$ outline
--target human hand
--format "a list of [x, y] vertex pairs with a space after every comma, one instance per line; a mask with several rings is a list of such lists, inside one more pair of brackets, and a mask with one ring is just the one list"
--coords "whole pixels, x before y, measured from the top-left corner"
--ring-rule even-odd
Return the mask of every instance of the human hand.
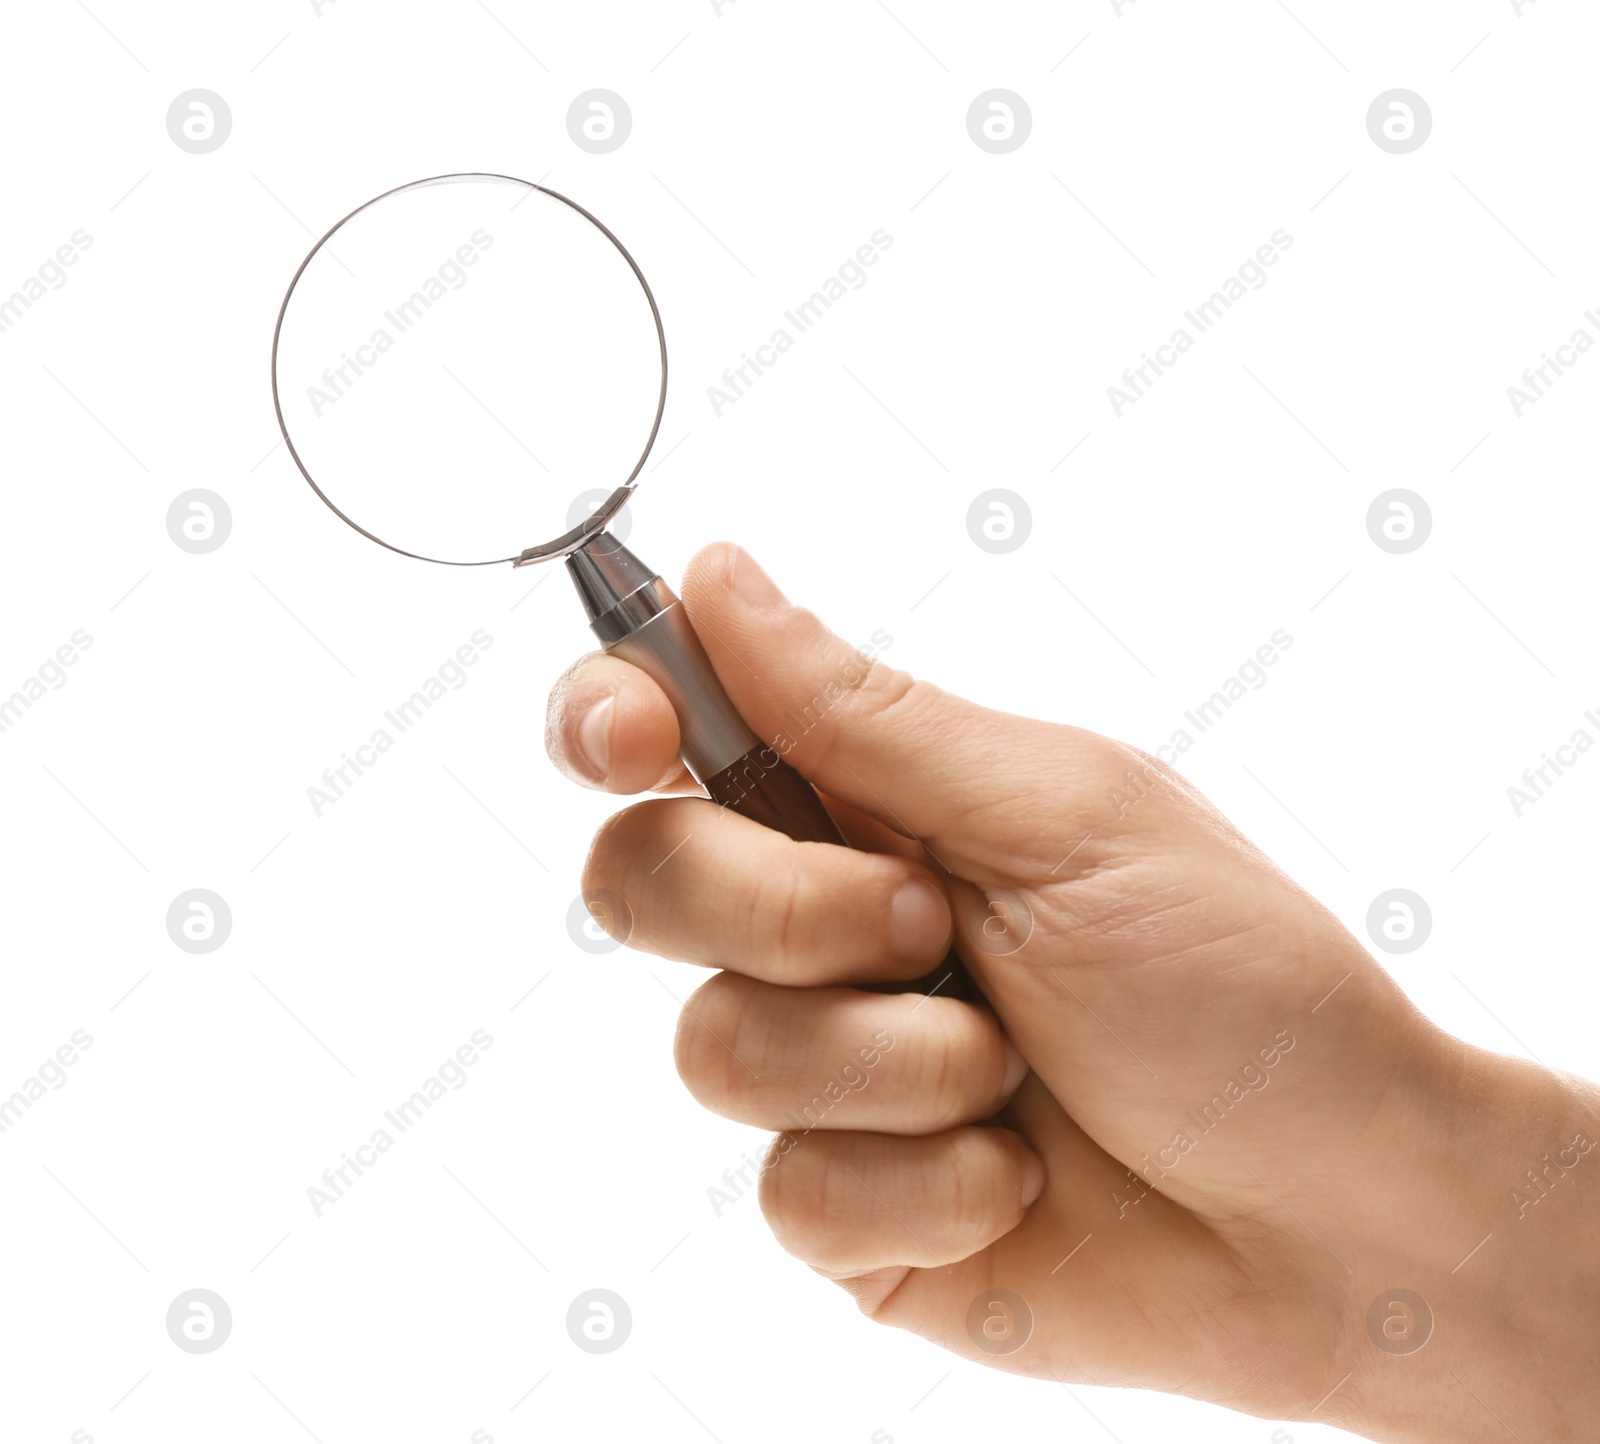
[[[685, 1006], [675, 1043], [679, 1070], [695, 1098], [725, 1116], [779, 1131], [761, 1171], [761, 1206], [782, 1246], [851, 1292], [865, 1313], [971, 1358], [1026, 1375], [1179, 1392], [1274, 1419], [1315, 1419], [1392, 1441], [1591, 1437], [1600, 1208], [1582, 1159], [1600, 1136], [1594, 1087], [1469, 1047], [1437, 1030], [1328, 911], [1298, 888], [1170, 767], [1088, 731], [992, 712], [860, 655], [780, 594], [749, 556], [723, 543], [692, 561], [681, 595], [727, 691], [756, 732], [818, 787], [857, 851], [790, 840], [702, 797], [671, 796], [630, 806], [604, 824], [585, 865], [584, 886], [627, 901], [633, 947], [722, 969]], [[552, 694], [546, 744], [559, 767], [584, 784], [619, 793], [700, 791], [677, 762], [678, 724], [663, 693], [628, 663], [596, 653], [575, 665]], [[862, 991], [862, 985], [927, 974], [953, 939], [989, 1005]]]

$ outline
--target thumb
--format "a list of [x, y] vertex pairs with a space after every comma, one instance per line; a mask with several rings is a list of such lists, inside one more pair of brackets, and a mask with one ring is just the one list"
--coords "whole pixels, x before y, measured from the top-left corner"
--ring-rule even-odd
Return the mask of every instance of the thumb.
[[[694, 556], [686, 572], [681, 598], [729, 696], [764, 743], [819, 788], [923, 843], [947, 866], [983, 883], [981, 860], [1012, 856], [1018, 839], [1017, 810], [1037, 814], [1046, 777], [1058, 788], [1072, 770], [1072, 729], [990, 711], [874, 659], [831, 632], [815, 614], [791, 603], [751, 556], [731, 543], [715, 543]], [[1043, 854], [1054, 848], [1053, 840], [1037, 839]], [[1051, 814], [1070, 827], [1061, 809]]]

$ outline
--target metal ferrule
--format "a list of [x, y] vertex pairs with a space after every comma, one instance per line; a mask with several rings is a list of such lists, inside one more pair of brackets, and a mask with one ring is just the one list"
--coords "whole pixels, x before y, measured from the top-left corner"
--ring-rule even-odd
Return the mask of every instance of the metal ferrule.
[[591, 620], [591, 629], [608, 651], [669, 607], [677, 604], [677, 599], [663, 581], [656, 577]]
[[567, 565], [589, 617], [591, 628], [607, 651], [639, 667], [654, 679], [670, 700], [679, 721], [682, 760], [695, 779], [702, 782], [728, 767], [762, 744], [729, 700], [678, 598], [664, 581], [611, 536], [603, 534], [567, 557]]

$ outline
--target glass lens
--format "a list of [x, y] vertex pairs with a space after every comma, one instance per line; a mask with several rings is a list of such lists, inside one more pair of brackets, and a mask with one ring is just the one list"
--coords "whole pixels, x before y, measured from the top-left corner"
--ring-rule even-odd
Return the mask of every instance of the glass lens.
[[608, 494], [633, 476], [652, 438], [662, 391], [664, 360], [649, 296], [623, 253], [601, 228], [573, 206], [525, 182], [475, 175], [424, 183], [395, 192], [356, 213], [313, 255], [292, 290], [279, 330], [275, 376], [284, 421], [303, 468], [344, 516], [396, 548], [440, 561], [480, 562], [509, 557], [566, 533], [593, 510], [595, 492]]

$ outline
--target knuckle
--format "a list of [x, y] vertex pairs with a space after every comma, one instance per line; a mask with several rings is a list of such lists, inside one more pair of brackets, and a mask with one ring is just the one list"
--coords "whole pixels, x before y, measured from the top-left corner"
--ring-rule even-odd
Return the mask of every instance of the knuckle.
[[929, 724], [931, 717], [949, 698], [939, 687], [880, 661], [874, 661], [854, 688], [849, 689], [850, 707], [857, 713], [856, 724], [865, 724], [875, 729], [916, 734]]
[[789, 1223], [793, 1245], [785, 1245], [808, 1262], [825, 1268], [840, 1264], [847, 1255], [849, 1241], [854, 1239], [859, 1227], [857, 1211], [853, 1206], [859, 1186], [851, 1176], [838, 1149], [822, 1146], [813, 1150], [805, 1169], [810, 1175]]
[[[810, 766], [825, 767], [846, 733], [867, 725], [875, 727], [892, 715], [894, 727], [921, 725], [927, 709], [937, 705], [944, 695], [934, 684], [921, 681], [879, 659], [869, 659], [844, 643], [830, 648], [825, 681], [791, 711], [800, 729], [794, 735]], [[804, 654], [804, 642], [828, 631], [811, 612], [797, 607], [787, 624], [795, 636], [794, 652]], [[902, 725], [900, 715], [909, 711], [911, 718]]]
[[949, 701], [949, 695], [935, 684], [880, 662], [875, 662], [867, 671], [858, 693], [878, 719], [907, 717], [906, 725], [914, 727], [924, 721], [927, 713], [943, 706]]
[[743, 931], [751, 949], [776, 959], [794, 970], [803, 967], [814, 926], [811, 914], [811, 891], [799, 866], [793, 863], [766, 871], [749, 892], [743, 922]]
[[1105, 857], [1112, 841], [1146, 825], [1155, 805], [1144, 800], [1152, 794], [1170, 794], [1170, 782], [1177, 775], [1160, 760], [1104, 735], [1073, 727], [1059, 727], [1034, 739], [1038, 750], [1036, 775], [1046, 780], [1033, 795], [1034, 803], [1044, 803], [1063, 824], [1062, 841], [1069, 832], [1083, 838], [1081, 854], [1075, 847], [1076, 872], [1091, 871]]
[[986, 1136], [988, 1130], [968, 1128], [953, 1135], [948, 1163], [947, 1221], [950, 1234], [954, 1239], [965, 1240], [989, 1233], [995, 1221], [995, 1191], [992, 1185], [998, 1171], [998, 1161], [994, 1155], [993, 1140]]
[[1070, 729], [1070, 746], [1075, 754], [1086, 794], [1099, 798], [1107, 786], [1119, 779], [1122, 773], [1137, 762], [1136, 750], [1102, 734], [1080, 729]]
[[[1104, 737], [1096, 737], [1094, 746], [1089, 751], [1097, 777], [1104, 779], [1098, 800], [1102, 802], [1110, 796], [1120, 804], [1115, 809], [1120, 819], [1128, 817], [1134, 806], [1152, 794], [1165, 794], [1169, 799], [1174, 795], [1170, 785], [1178, 774], [1158, 758], [1137, 747]], [[1149, 817], [1149, 808], [1141, 809], [1139, 817]]]
[[968, 1121], [973, 1102], [973, 1076], [966, 1029], [959, 1027], [951, 1020], [929, 1031], [921, 1042], [915, 1087], [928, 1113], [930, 1131], [940, 1132]]

